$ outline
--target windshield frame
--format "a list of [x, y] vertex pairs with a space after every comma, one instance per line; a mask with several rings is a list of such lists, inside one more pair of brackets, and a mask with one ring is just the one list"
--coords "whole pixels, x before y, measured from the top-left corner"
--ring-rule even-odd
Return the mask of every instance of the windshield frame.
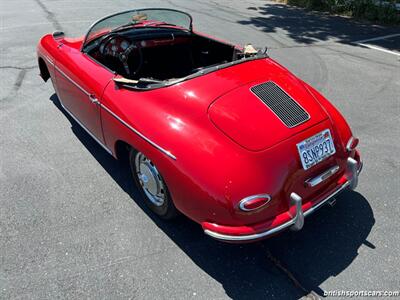
[[[88, 40], [89, 35], [94, 27], [103, 21], [113, 17], [131, 12], [138, 12], [148, 10], [161, 10], [179, 13], [183, 14], [187, 16], [188, 16], [189, 20], [190, 21], [188, 30], [193, 33], [193, 19], [191, 15], [185, 12], [179, 10], [167, 8], [137, 8], [139, 9], [135, 9], [127, 10], [111, 14], [101, 18], [92, 23], [86, 33], [83, 40], [80, 51], [84, 53], [84, 49], [87, 45], [87, 43], [89, 43], [94, 40], [98, 39], [100, 37], [109, 33], [110, 32], [104, 32], [104, 34], [101, 34], [89, 41]], [[176, 25], [177, 26], [183, 28], [182, 26]]]

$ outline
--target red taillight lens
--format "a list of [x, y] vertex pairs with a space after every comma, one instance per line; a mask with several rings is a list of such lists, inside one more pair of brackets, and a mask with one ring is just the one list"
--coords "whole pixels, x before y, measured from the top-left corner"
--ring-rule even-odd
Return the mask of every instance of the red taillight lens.
[[359, 143], [359, 139], [354, 137], [351, 137], [347, 143], [346, 148], [346, 150], [350, 152], [351, 151], [355, 149], [358, 145]]
[[261, 194], [263, 195], [256, 195], [245, 198], [244, 199], [240, 201], [239, 206], [240, 209], [247, 212], [259, 209], [264, 206], [271, 200], [270, 196], [266, 194]]

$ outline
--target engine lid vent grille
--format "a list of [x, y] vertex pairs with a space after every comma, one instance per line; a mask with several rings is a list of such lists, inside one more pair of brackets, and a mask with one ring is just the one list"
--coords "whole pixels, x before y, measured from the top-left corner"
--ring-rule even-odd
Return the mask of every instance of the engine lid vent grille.
[[305, 122], [310, 119], [309, 114], [293, 99], [284, 91], [277, 85], [273, 81], [269, 81], [264, 83], [251, 87], [251, 91], [267, 106], [270, 108], [285, 125], [290, 128], [297, 126]]

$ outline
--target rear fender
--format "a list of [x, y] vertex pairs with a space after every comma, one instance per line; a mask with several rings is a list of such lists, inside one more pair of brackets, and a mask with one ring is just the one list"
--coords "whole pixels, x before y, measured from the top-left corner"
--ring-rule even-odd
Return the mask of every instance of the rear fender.
[[[58, 43], [51, 34], [47, 34], [41, 38], [37, 46], [37, 50], [38, 64], [41, 78], [46, 82], [50, 78], [55, 78], [55, 63], [57, 59], [57, 54], [58, 48], [57, 50]], [[55, 81], [53, 79], [53, 84]]]
[[333, 127], [337, 132], [337, 133], [341, 139], [341, 144], [344, 151], [346, 148], [346, 143], [353, 135], [349, 125], [343, 116], [336, 107], [321, 94], [307, 83], [303, 82], [303, 84], [314, 97], [321, 105], [328, 115], [332, 123]]

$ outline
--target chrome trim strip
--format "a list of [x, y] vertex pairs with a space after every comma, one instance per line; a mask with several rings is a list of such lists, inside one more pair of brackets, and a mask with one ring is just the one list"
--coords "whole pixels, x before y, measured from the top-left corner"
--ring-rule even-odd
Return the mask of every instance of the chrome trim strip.
[[[149, 143], [160, 151], [176, 161], [176, 157], [170, 152], [160, 146], [148, 138], [140, 132], [132, 127], [107, 107], [103, 104], [99, 102], [96, 98], [93, 98], [93, 95], [88, 92], [84, 89], [67, 75], [58, 67], [56, 65], [55, 67], [60, 73], [61, 74], [72, 83], [85, 94], [86, 94], [91, 102], [99, 105], [105, 110], [129, 129]], [[74, 116], [73, 118], [78, 122], [79, 122]], [[62, 105], [64, 109], [66, 108]]]
[[62, 75], [78, 88], [80, 90], [89, 97], [90, 96], [92, 95], [88, 92], [72, 79], [66, 74], [56, 65], [55, 64], [55, 69]]
[[163, 148], [157, 144], [137, 130], [131, 126], [126, 122], [123, 120], [111, 110], [106, 106], [104, 104], [100, 103], [100, 106], [111, 115], [125, 126], [136, 134], [143, 139], [160, 151], [171, 158], [175, 160], [176, 160], [176, 157], [169, 151]]
[[[249, 196], [243, 199], [239, 202], [239, 206], [240, 210], [247, 212], [257, 210], [263, 207], [270, 202], [271, 198], [271, 196], [267, 194], [259, 194], [255, 195]], [[263, 198], [268, 200], [262, 205], [261, 206], [254, 209], [248, 209], [243, 206], [247, 203], [245, 202], [247, 202], [257, 198]]]
[[166, 87], [182, 82], [196, 78], [204, 75], [234, 66], [256, 60], [259, 60], [268, 58], [268, 55], [264, 54], [261, 54], [256, 56], [238, 60], [218, 65], [211, 67], [206, 67], [205, 69], [189, 75], [185, 77], [179, 78], [175, 80], [169, 81], [163, 81], [160, 83], [150, 84], [145, 87], [141, 88], [137, 86], [124, 84], [123, 86], [128, 89], [136, 90], [141, 91], [146, 91]]
[[72, 112], [71, 112], [64, 106], [62, 101], [60, 97], [57, 95], [60, 101], [60, 103], [62, 107], [77, 123], [93, 138], [104, 150], [111, 155], [113, 155], [112, 151], [109, 149], [108, 149], [106, 145], [105, 145], [81, 123], [73, 114]]
[[360, 170], [357, 165], [357, 161], [350, 157], [347, 160], [347, 172], [346, 176], [348, 180], [336, 190], [321, 201], [303, 213], [301, 204], [302, 198], [295, 193], [291, 193], [291, 206], [289, 209], [289, 213], [294, 217], [289, 221], [278, 226], [263, 232], [247, 235], [228, 235], [219, 233], [206, 229], [204, 233], [216, 239], [224, 241], [238, 242], [251, 241], [267, 237], [287, 228], [291, 227], [295, 230], [300, 230], [303, 226], [302, 216], [306, 217], [313, 213], [324, 205], [338, 194], [347, 188], [353, 189], [357, 186], [359, 170]]
[[338, 172], [339, 168], [339, 166], [334, 166], [321, 174], [313, 178], [306, 180], [305, 182], [308, 187], [314, 187], [319, 184], [326, 180]]
[[55, 67], [55, 65], [54, 61], [50, 59], [47, 55], [43, 55], [43, 58], [50, 64], [54, 67]]
[[[311, 117], [307, 110], [295, 100], [295, 98], [291, 96], [288, 92], [275, 82], [271, 80], [268, 81], [256, 84], [250, 87], [249, 90], [253, 95], [257, 98], [274, 114], [285, 126], [289, 128], [293, 128], [305, 123], [311, 119]], [[308, 116], [308, 118], [302, 122], [295, 124], [297, 125], [291, 126], [287, 126], [283, 121], [267, 104], [251, 90], [254, 87], [261, 84], [268, 83], [266, 82], [271, 82], [277, 86], [300, 107], [301, 107]]]

